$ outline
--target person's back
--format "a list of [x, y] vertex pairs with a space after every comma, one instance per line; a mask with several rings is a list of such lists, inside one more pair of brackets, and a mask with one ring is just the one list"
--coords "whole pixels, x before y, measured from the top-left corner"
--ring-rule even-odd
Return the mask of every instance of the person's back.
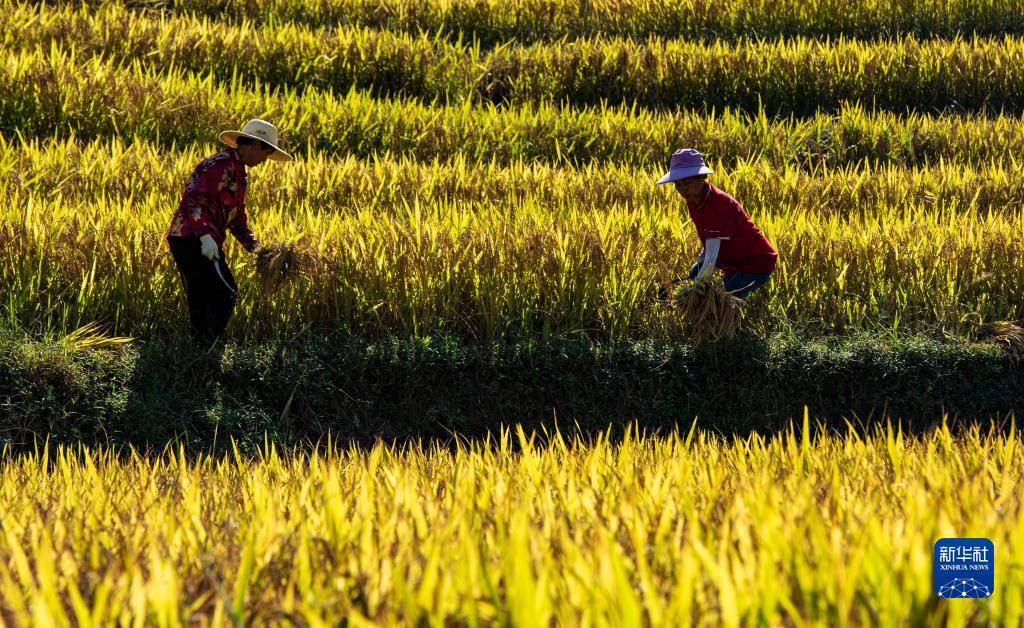
[[758, 273], [769, 273], [775, 270], [778, 253], [750, 218], [745, 209], [735, 198], [711, 184], [706, 182], [707, 198], [702, 204], [687, 203], [690, 216], [696, 227], [703, 247], [708, 238], [717, 238], [721, 240], [716, 266], [723, 271], [727, 280], [735, 272]]

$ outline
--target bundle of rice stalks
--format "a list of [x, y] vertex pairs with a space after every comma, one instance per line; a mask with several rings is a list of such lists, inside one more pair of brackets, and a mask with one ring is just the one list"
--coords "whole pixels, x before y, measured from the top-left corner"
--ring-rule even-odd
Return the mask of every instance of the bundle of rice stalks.
[[294, 280], [301, 275], [309, 272], [315, 260], [313, 253], [301, 245], [292, 245], [281, 243], [276, 243], [272, 245], [263, 247], [257, 256], [256, 267], [261, 292], [268, 295], [274, 293], [286, 284]]
[[1011, 321], [998, 321], [978, 325], [974, 333], [975, 339], [979, 342], [995, 343], [999, 345], [1009, 357], [1014, 364], [1024, 364], [1024, 329]]
[[726, 291], [721, 281], [706, 281], [699, 283], [691, 289], [689, 285], [681, 286], [676, 292], [673, 298], [674, 305], [679, 308], [682, 320], [682, 331], [694, 347], [704, 343], [733, 338], [742, 325], [741, 300]]

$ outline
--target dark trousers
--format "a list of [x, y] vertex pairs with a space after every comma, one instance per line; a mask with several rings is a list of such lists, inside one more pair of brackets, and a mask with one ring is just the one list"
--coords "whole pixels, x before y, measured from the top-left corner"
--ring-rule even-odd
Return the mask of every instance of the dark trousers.
[[772, 272], [764, 273], [750, 273], [739, 271], [733, 273], [724, 280], [724, 287], [726, 291], [731, 292], [738, 298], [743, 299], [747, 297], [750, 293], [764, 285], [770, 278]]
[[237, 298], [237, 284], [221, 253], [219, 258], [212, 261], [202, 255], [200, 240], [194, 236], [168, 237], [169, 245], [186, 293], [188, 311], [193, 339], [200, 345], [210, 346], [223, 333], [233, 311]]
[[[750, 293], [764, 285], [770, 278], [772, 272], [764, 273], [751, 273], [740, 271], [736, 271], [724, 278], [724, 286], [725, 290], [732, 293], [738, 298], [743, 299], [747, 297]], [[697, 277], [701, 264], [696, 262], [690, 269], [687, 279], [693, 280]]]

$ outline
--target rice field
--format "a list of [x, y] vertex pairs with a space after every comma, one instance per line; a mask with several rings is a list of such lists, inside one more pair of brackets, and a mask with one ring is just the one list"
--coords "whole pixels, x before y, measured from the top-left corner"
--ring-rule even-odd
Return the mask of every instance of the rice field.
[[[697, 0], [670, 2], [666, 0], [593, 0], [583, 3], [554, 0], [516, 0], [510, 3], [493, 0], [394, 0], [386, 3], [357, 0], [321, 0], [315, 3], [302, 0], [179, 0], [172, 4], [158, 0], [130, 0], [127, 4], [157, 12], [172, 11], [195, 14], [233, 23], [247, 21], [260, 25], [290, 23], [326, 28], [340, 23], [399, 32], [439, 32], [452, 39], [476, 38], [489, 47], [511, 40], [534, 42], [599, 34], [718, 39], [732, 39], [741, 37], [830, 36], [844, 35], [864, 39], [912, 34], [948, 38], [969, 32], [990, 35], [1024, 33], [1023, 6], [1019, 0], [923, 0], [911, 3], [900, 0], [871, 0], [864, 2], [842, 0], [795, 2], [772, 0], [723, 0], [712, 7]], [[94, 8], [105, 3], [91, 0], [83, 3]]]
[[0, 73], [0, 127], [6, 136], [36, 138], [76, 136], [81, 139], [119, 138], [157, 142], [174, 149], [200, 144], [206, 152], [214, 147], [210, 136], [237, 123], [237, 110], [288, 121], [284, 144], [292, 150], [350, 154], [366, 159], [385, 154], [412, 157], [419, 161], [463, 157], [471, 162], [541, 162], [579, 166], [612, 161], [661, 171], [674, 146], [700, 146], [715, 162], [730, 165], [739, 160], [762, 160], [773, 165], [798, 163], [809, 169], [884, 163], [917, 167], [946, 161], [976, 165], [1013, 160], [1024, 150], [1024, 133], [1016, 115], [876, 111], [854, 102], [834, 112], [803, 116], [769, 116], [765, 110], [745, 113], [733, 108], [707, 113], [684, 109], [667, 112], [622, 105], [567, 108], [548, 102], [512, 107], [467, 102], [430, 105], [408, 98], [380, 99], [359, 90], [337, 92], [308, 85], [299, 90], [246, 81], [242, 74], [222, 83], [213, 74], [154, 69], [136, 60], [122, 64], [58, 48], [10, 51]]
[[[250, 339], [268, 339], [306, 327], [381, 337], [448, 333], [469, 338], [494, 340], [585, 332], [596, 339], [677, 337], [682, 321], [651, 298], [656, 287], [684, 275], [698, 250], [667, 190], [654, 187], [651, 173], [629, 168], [574, 169], [523, 165], [419, 164], [406, 160], [362, 161], [313, 156], [253, 177], [260, 238], [295, 245], [312, 256], [305, 273], [276, 295], [259, 294], [253, 263], [239, 262], [237, 270], [247, 287], [238, 318]], [[980, 322], [1020, 319], [1024, 250], [1016, 165], [973, 173], [945, 166], [917, 171], [890, 168], [832, 171], [827, 179], [792, 168], [779, 173], [756, 161], [735, 169], [721, 184], [734, 180], [763, 231], [779, 250], [785, 263], [763, 298], [752, 300], [748, 325], [764, 333], [834, 334], [855, 331], [945, 332], [967, 338]], [[167, 201], [200, 154], [170, 158], [154, 145], [65, 142], [46, 146], [9, 144], [0, 161], [3, 254], [0, 275], [9, 287], [9, 318], [18, 326], [70, 330], [92, 320], [111, 322], [113, 334], [140, 336], [174, 331], [177, 277], [161, 237], [168, 221]], [[298, 317], [294, 302], [306, 304]]]
[[0, 28], [0, 37], [10, 49], [32, 50], [59, 47], [77, 56], [100, 56], [116, 64], [143, 58], [148, 68], [210, 72], [220, 83], [238, 77], [280, 87], [315, 87], [341, 93], [355, 87], [381, 97], [404, 96], [427, 102], [462, 102], [516, 105], [550, 102], [574, 106], [634, 105], [653, 110], [685, 108], [708, 111], [729, 107], [751, 112], [807, 114], [835, 110], [847, 103], [866, 103], [883, 110], [1020, 112], [1017, 97], [1024, 85], [1024, 41], [1015, 36], [879, 40], [795, 38], [702, 42], [683, 39], [595, 37], [524, 45], [514, 41], [487, 50], [474, 41], [453, 42], [425, 33], [415, 35], [342, 25], [319, 29], [284, 23], [261, 28], [250, 23], [234, 24], [186, 15], [145, 14], [117, 4], [61, 9], [10, 2], [3, 10], [10, 16]]
[[[114, 624], [405, 625], [409, 624], [612, 625], [1013, 625], [1022, 621], [1020, 435], [973, 431], [955, 438], [945, 427], [925, 436], [907, 437], [891, 426], [862, 437], [784, 435], [726, 441], [697, 430], [658, 436], [630, 433], [618, 441], [506, 433], [486, 443], [328, 450], [294, 456], [268, 448], [258, 456], [188, 456], [172, 448], [157, 457], [67, 447], [3, 461], [0, 485], [0, 619], [11, 624], [103, 626]], [[937, 537], [983, 536], [994, 540], [997, 590], [986, 600], [940, 601], [930, 590], [932, 544]]]
[[[788, 383], [830, 402], [813, 369], [835, 368], [823, 381], [874, 377], [833, 392], [837, 404], [862, 391], [904, 390], [890, 381], [920, 381], [920, 408], [947, 408], [941, 391], [992, 376], [978, 408], [1024, 408], [1016, 376], [1024, 350], [1024, 1], [668, 0], [130, 0], [34, 3], [0, 0], [0, 338], [8, 349], [0, 362], [0, 625], [954, 625], [1024, 625], [1020, 433], [1012, 416], [938, 416], [928, 431], [905, 432], [882, 396], [870, 416], [795, 417], [784, 432], [716, 434], [716, 417], [677, 415], [674, 429], [639, 433], [633, 416], [593, 416], [605, 401], [588, 404], [589, 417], [561, 416], [549, 390], [589, 391], [607, 381], [625, 398], [673, 381], [657, 410], [721, 407], [694, 372], [726, 373], [730, 358], [693, 327], [711, 311], [700, 295], [671, 304], [657, 295], [678, 286], [700, 248], [684, 204], [670, 186], [655, 186], [675, 148], [698, 147], [715, 170], [711, 181], [737, 198], [779, 252], [779, 269], [741, 309], [716, 291], [719, 328], [743, 324], [746, 356], [787, 364], [735, 364], [736, 387]], [[241, 289], [224, 354], [192, 356], [184, 347], [185, 299], [164, 238], [188, 173], [217, 147], [216, 134], [258, 116], [278, 125], [295, 162], [250, 168], [247, 210], [252, 230], [277, 256], [256, 261], [230, 241], [225, 250]], [[987, 537], [995, 543], [996, 590], [989, 599], [948, 602], [932, 592], [932, 547], [942, 537]], [[515, 358], [492, 370], [513, 382], [445, 382], [471, 354], [481, 365], [504, 351]], [[358, 388], [427, 401], [380, 405], [332, 379], [332, 369], [358, 367]], [[451, 436], [375, 443], [369, 424], [399, 435], [405, 422]], [[559, 375], [580, 386], [553, 387], [538, 378], [593, 355], [611, 356]], [[477, 416], [491, 406], [505, 419], [562, 426], [534, 433]], [[785, 424], [785, 416], [754, 407], [738, 425]], [[433, 383], [451, 384], [451, 400], [417, 393]], [[360, 443], [315, 441], [334, 426]], [[502, 390], [510, 399], [474, 402], [474, 390]], [[152, 416], [164, 441], [154, 446], [141, 428]], [[62, 436], [103, 431], [107, 441], [83, 443]], [[550, 418], [510, 416], [523, 407], [545, 408]], [[361, 362], [359, 346], [395, 349]], [[480, 425], [487, 436], [453, 434], [459, 425]], [[573, 342], [596, 350], [556, 359]], [[376, 407], [399, 408], [409, 416], [375, 416]], [[293, 261], [284, 280], [267, 270]]]

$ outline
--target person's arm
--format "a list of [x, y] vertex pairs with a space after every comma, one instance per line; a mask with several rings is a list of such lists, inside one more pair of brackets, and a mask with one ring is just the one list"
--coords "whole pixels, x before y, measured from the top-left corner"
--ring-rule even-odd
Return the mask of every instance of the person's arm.
[[702, 248], [694, 263], [689, 270], [688, 274], [686, 278], [689, 280], [693, 280], [697, 278], [699, 270], [703, 264], [705, 259], [705, 248]]
[[261, 247], [247, 223], [247, 215], [245, 210], [244, 201], [242, 201], [237, 212], [232, 220], [228, 225], [229, 230], [248, 252], [253, 253], [258, 252]]
[[711, 278], [714, 271], [721, 243], [721, 239], [717, 238], [708, 238], [705, 243], [703, 254], [703, 262], [696, 276], [697, 281], [703, 281]]
[[729, 240], [733, 234], [738, 216], [742, 213], [742, 209], [738, 202], [731, 198], [724, 199], [720, 196], [709, 200], [705, 208], [706, 215], [702, 233], [705, 237], [705, 254], [702, 266], [698, 272], [697, 278], [698, 282], [712, 279], [723, 240]]

